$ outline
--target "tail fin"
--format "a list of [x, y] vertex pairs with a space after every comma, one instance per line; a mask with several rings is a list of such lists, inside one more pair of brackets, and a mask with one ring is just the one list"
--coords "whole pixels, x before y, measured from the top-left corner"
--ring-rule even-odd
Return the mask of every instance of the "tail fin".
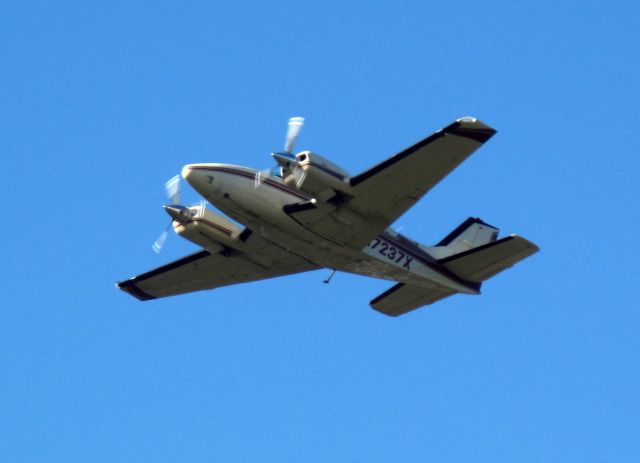
[[465, 280], [476, 282], [481, 282], [510, 267], [540, 250], [537, 245], [519, 236], [512, 235], [501, 239], [439, 260], [438, 262]]
[[442, 259], [453, 255], [458, 254], [494, 241], [497, 239], [499, 229], [486, 223], [479, 218], [474, 218], [470, 217], [461, 224], [444, 238], [435, 247], [422, 247], [432, 256], [437, 259]]
[[479, 218], [472, 218], [470, 217], [437, 244], [437, 246], [446, 246], [450, 248], [454, 254], [465, 251], [470, 249], [496, 240], [499, 229], [486, 223]]

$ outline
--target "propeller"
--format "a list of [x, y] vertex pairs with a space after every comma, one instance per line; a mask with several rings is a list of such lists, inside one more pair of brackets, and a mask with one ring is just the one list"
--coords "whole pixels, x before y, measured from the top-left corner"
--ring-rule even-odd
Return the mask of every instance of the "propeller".
[[[285, 169], [293, 174], [296, 179], [296, 186], [299, 188], [306, 176], [306, 172], [297, 166], [297, 159], [291, 154], [304, 123], [304, 117], [291, 117], [288, 122], [288, 126], [284, 146], [284, 152], [278, 153], [274, 153], [277, 162]], [[272, 169], [264, 169], [256, 173], [254, 181], [254, 187], [258, 189], [264, 178], [270, 177]]]
[[[180, 181], [182, 180], [178, 174], [165, 183], [165, 191], [171, 202], [169, 205], [163, 206], [167, 212], [172, 217], [171, 221], [155, 242], [153, 243], [152, 248], [156, 254], [160, 252], [168, 236], [169, 232], [174, 220], [182, 220], [194, 216], [192, 209], [179, 205], [181, 194]], [[199, 218], [203, 218], [208, 202], [202, 199], [195, 213], [195, 217]]]
[[202, 218], [204, 217], [204, 215], [208, 201], [204, 199], [203, 198], [200, 202], [198, 211], [195, 217]]
[[155, 253], [159, 253], [161, 250], [168, 236], [168, 233], [170, 228], [172, 224], [172, 222], [169, 223], [169, 224], [155, 242], [153, 243], [152, 248]]
[[295, 179], [295, 184], [297, 189], [300, 189], [305, 180], [307, 175], [307, 171], [305, 170], [296, 163], [293, 173], [292, 173]]
[[288, 124], [288, 128], [284, 148], [284, 152], [291, 153], [294, 147], [301, 130], [304, 123], [304, 117], [290, 117]]
[[[168, 197], [171, 201], [171, 206], [177, 206], [180, 201], [180, 176], [176, 175], [169, 180], [165, 184], [165, 191]], [[152, 248], [155, 253], [159, 253], [161, 250], [168, 236], [168, 234], [174, 220], [172, 220], [154, 243], [153, 242]]]
[[304, 117], [293, 117], [289, 119], [287, 133], [284, 147], [285, 151], [289, 156], [294, 166], [293, 170], [289, 169], [295, 179], [295, 184], [298, 189], [301, 187], [306, 177], [306, 171], [300, 167], [296, 158], [292, 154], [293, 149], [304, 124]]
[[179, 175], [177, 175], [168, 180], [165, 184], [165, 190], [168, 197], [171, 201], [172, 205], [178, 204], [180, 201], [180, 181], [181, 179]]
[[268, 169], [264, 169], [257, 172], [254, 179], [254, 187], [257, 188], [261, 185], [263, 179], [269, 177], [271, 172], [271, 169], [267, 168]]

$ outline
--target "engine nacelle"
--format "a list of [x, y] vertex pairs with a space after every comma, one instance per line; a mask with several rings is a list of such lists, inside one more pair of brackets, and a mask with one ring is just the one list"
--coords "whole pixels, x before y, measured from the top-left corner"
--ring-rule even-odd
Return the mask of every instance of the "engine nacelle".
[[332, 189], [336, 192], [346, 193], [350, 193], [349, 174], [340, 167], [332, 162], [317, 154], [309, 151], [303, 151], [296, 155], [297, 166], [290, 175], [286, 176], [284, 180], [288, 185], [298, 188], [308, 193], [315, 195], [325, 193], [330, 193]]
[[188, 209], [191, 211], [191, 217], [183, 221], [174, 220], [173, 226], [176, 233], [186, 239], [214, 253], [230, 248], [240, 250], [244, 245], [245, 234], [241, 228], [222, 216], [207, 209], [202, 214], [198, 205]]

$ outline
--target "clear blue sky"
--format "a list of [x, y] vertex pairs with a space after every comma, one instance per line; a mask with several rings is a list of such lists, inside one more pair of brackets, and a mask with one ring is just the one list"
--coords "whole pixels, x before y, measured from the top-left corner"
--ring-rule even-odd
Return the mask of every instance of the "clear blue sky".
[[[640, 9], [635, 2], [500, 2], [135, 2], [13, 2], [0, 6], [0, 110], [3, 208], [0, 322], [0, 459], [4, 462], [66, 461], [369, 462], [636, 462], [640, 460], [639, 211], [638, 205]], [[391, 284], [339, 273], [327, 287], [325, 271], [145, 303], [114, 289], [114, 283], [196, 250], [173, 235], [159, 257], [149, 246], [167, 223], [162, 184], [189, 162], [226, 162], [263, 168], [272, 165], [269, 153], [282, 147], [287, 117], [299, 115], [308, 120], [297, 147], [317, 150], [355, 174], [464, 115], [474, 115], [498, 129], [499, 134], [396, 223], [410, 237], [433, 244], [471, 214], [538, 243], [543, 251], [486, 284], [482, 297], [457, 296], [394, 320], [372, 311], [367, 303]]]

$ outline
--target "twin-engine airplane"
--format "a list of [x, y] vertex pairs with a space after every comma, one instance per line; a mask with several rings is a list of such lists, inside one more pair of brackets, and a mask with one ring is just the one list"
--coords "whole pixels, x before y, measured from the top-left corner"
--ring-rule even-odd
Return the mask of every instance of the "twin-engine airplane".
[[[182, 169], [182, 177], [201, 195], [228, 216], [246, 226], [242, 228], [205, 207], [206, 203], [190, 207], [179, 205], [178, 176], [167, 184], [168, 195], [175, 201], [164, 207], [177, 234], [205, 249], [117, 284], [119, 288], [141, 300], [147, 300], [324, 268], [394, 281], [395, 285], [369, 302], [374, 309], [386, 315], [397, 316], [457, 293], [479, 294], [482, 282], [538, 251], [538, 246], [516, 234], [498, 239], [498, 229], [477, 218], [469, 218], [434, 246], [425, 246], [404, 236], [388, 227], [455, 168], [495, 134], [495, 130], [474, 118], [464, 117], [381, 163], [353, 177], [334, 163], [311, 151], [291, 152], [303, 123], [303, 118], [290, 118], [284, 152], [271, 154], [279, 166], [268, 172], [227, 164], [189, 164]], [[154, 245], [158, 251], [166, 235]]]

